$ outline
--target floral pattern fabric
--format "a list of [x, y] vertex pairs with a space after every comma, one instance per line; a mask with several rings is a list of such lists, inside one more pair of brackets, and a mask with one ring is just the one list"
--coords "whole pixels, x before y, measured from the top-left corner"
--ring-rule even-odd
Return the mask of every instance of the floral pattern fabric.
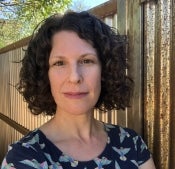
[[1, 169], [138, 169], [138, 166], [142, 164], [148, 160], [151, 156], [146, 145], [140, 136], [136, 134], [133, 130], [115, 125], [104, 124], [106, 131], [108, 135], [108, 140], [105, 148], [101, 154], [97, 157], [89, 161], [78, 161], [65, 154], [60, 150], [48, 139], [46, 137], [39, 129], [34, 130], [24, 137], [19, 141], [9, 146], [9, 150], [1, 165]]

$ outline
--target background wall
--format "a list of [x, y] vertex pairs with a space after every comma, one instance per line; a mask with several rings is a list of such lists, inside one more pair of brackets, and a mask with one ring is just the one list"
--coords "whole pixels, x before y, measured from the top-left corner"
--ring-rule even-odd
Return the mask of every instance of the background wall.
[[[139, 133], [143, 135], [146, 142], [150, 150], [153, 154], [157, 169], [175, 169], [175, 97], [175, 23], [175, 0], [110, 0], [110, 1], [91, 10], [92, 13], [103, 19], [106, 23], [119, 29], [120, 34], [124, 34], [128, 36], [128, 40], [129, 44], [128, 49], [128, 58], [130, 65], [130, 71], [128, 72], [133, 78], [135, 82], [134, 97], [132, 107], [124, 111], [114, 111], [104, 114], [98, 111], [94, 111], [94, 116], [98, 119], [102, 121], [129, 127], [135, 130]], [[18, 75], [20, 67], [20, 63], [13, 63], [13, 61], [17, 61], [21, 59], [24, 54], [23, 50], [31, 37], [29, 37], [0, 50], [0, 120], [0, 126], [1, 130], [0, 141], [0, 160], [3, 158], [4, 154], [7, 150], [7, 145], [22, 137], [24, 133], [39, 126], [50, 118], [46, 116], [33, 116], [28, 112], [27, 105], [16, 91], [14, 86], [18, 80]], [[20, 130], [12, 127], [7, 123], [10, 119], [14, 120], [19, 126]], [[4, 120], [6, 116], [8, 119]]]
[[174, 169], [175, 167], [175, 104], [175, 38], [175, 0], [159, 0], [156, 2], [143, 3], [144, 13], [144, 96], [145, 130], [145, 138], [147, 141], [150, 148], [152, 149], [157, 168], [164, 169]]
[[138, 125], [134, 119], [138, 114], [143, 120], [142, 127], [144, 124], [144, 131], [143, 129], [144, 138], [147, 143], [149, 148], [153, 154], [154, 160], [158, 169], [175, 169], [175, 116], [175, 42], [175, 0], [118, 0], [117, 2], [118, 12], [117, 10], [118, 18], [118, 24], [119, 32], [122, 31], [128, 35], [129, 41], [129, 45], [128, 56], [131, 61], [131, 71], [129, 72], [135, 80], [136, 85], [134, 94], [133, 105], [130, 111], [128, 120], [132, 120], [134, 122], [129, 124], [130, 127], [134, 128]]

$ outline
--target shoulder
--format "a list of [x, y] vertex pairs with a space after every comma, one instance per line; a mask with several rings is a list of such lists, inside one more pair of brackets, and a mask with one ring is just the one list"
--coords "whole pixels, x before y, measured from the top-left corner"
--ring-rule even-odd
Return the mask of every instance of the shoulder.
[[27, 150], [31, 151], [29, 150], [36, 152], [41, 149], [43, 148], [43, 144], [39, 143], [41, 142], [41, 134], [38, 129], [35, 130], [30, 132], [25, 136], [18, 141], [14, 143], [9, 146], [9, 152], [11, 151], [15, 151], [17, 148], [18, 152], [20, 150]]
[[40, 132], [37, 130], [35, 130], [31, 132], [18, 141], [14, 143], [9, 146], [8, 151], [3, 161], [2, 166], [11, 166], [9, 167], [18, 166], [22, 166], [27, 163], [29, 165], [27, 166], [38, 164], [44, 160], [44, 156], [42, 150], [44, 148], [44, 144], [42, 143], [40, 143]]
[[137, 146], [135, 145], [141, 144], [143, 144], [141, 145], [146, 147], [142, 147], [147, 149], [147, 147], [142, 138], [139, 134], [132, 129], [124, 127], [119, 126], [117, 125], [105, 124], [105, 129], [107, 132], [109, 136], [112, 140], [110, 141], [115, 141], [115, 143], [117, 143], [121, 145], [126, 145], [126, 144], [131, 146], [132, 145]]
[[117, 135], [117, 134], [121, 136], [122, 135], [126, 135], [127, 137], [131, 137], [140, 136], [132, 129], [128, 128], [117, 125], [109, 124], [105, 123], [104, 126], [105, 126], [105, 130], [109, 133], [116, 135]]
[[139, 165], [143, 164], [144, 163], [151, 158], [151, 155], [149, 151], [147, 146], [140, 135], [135, 132], [134, 130], [116, 125], [105, 124], [105, 128], [107, 132], [110, 139], [110, 145], [111, 145], [113, 150], [119, 153], [120, 152], [126, 154], [125, 157], [127, 157], [129, 159], [133, 158], [137, 163]]

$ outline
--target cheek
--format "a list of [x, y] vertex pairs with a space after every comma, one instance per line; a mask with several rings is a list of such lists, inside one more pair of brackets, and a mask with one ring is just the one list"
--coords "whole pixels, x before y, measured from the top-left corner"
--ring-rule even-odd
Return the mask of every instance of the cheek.
[[50, 70], [48, 74], [50, 85], [52, 93], [53, 93], [53, 91], [57, 90], [59, 88], [61, 81], [61, 77], [60, 76], [56, 71]]
[[100, 92], [101, 90], [101, 69], [97, 69], [92, 75], [91, 78], [92, 76], [91, 83], [92, 84], [95, 86], [95, 90]]

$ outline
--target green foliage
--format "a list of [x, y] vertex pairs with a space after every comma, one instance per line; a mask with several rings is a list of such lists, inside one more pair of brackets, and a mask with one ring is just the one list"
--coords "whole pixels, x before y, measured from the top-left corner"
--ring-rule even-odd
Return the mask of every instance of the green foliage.
[[0, 23], [0, 48], [18, 40], [28, 36], [31, 35], [33, 30], [36, 26], [39, 23], [44, 19], [51, 15], [55, 13], [63, 13], [68, 7], [71, 4], [72, 0], [0, 0], [0, 18], [1, 16]]

